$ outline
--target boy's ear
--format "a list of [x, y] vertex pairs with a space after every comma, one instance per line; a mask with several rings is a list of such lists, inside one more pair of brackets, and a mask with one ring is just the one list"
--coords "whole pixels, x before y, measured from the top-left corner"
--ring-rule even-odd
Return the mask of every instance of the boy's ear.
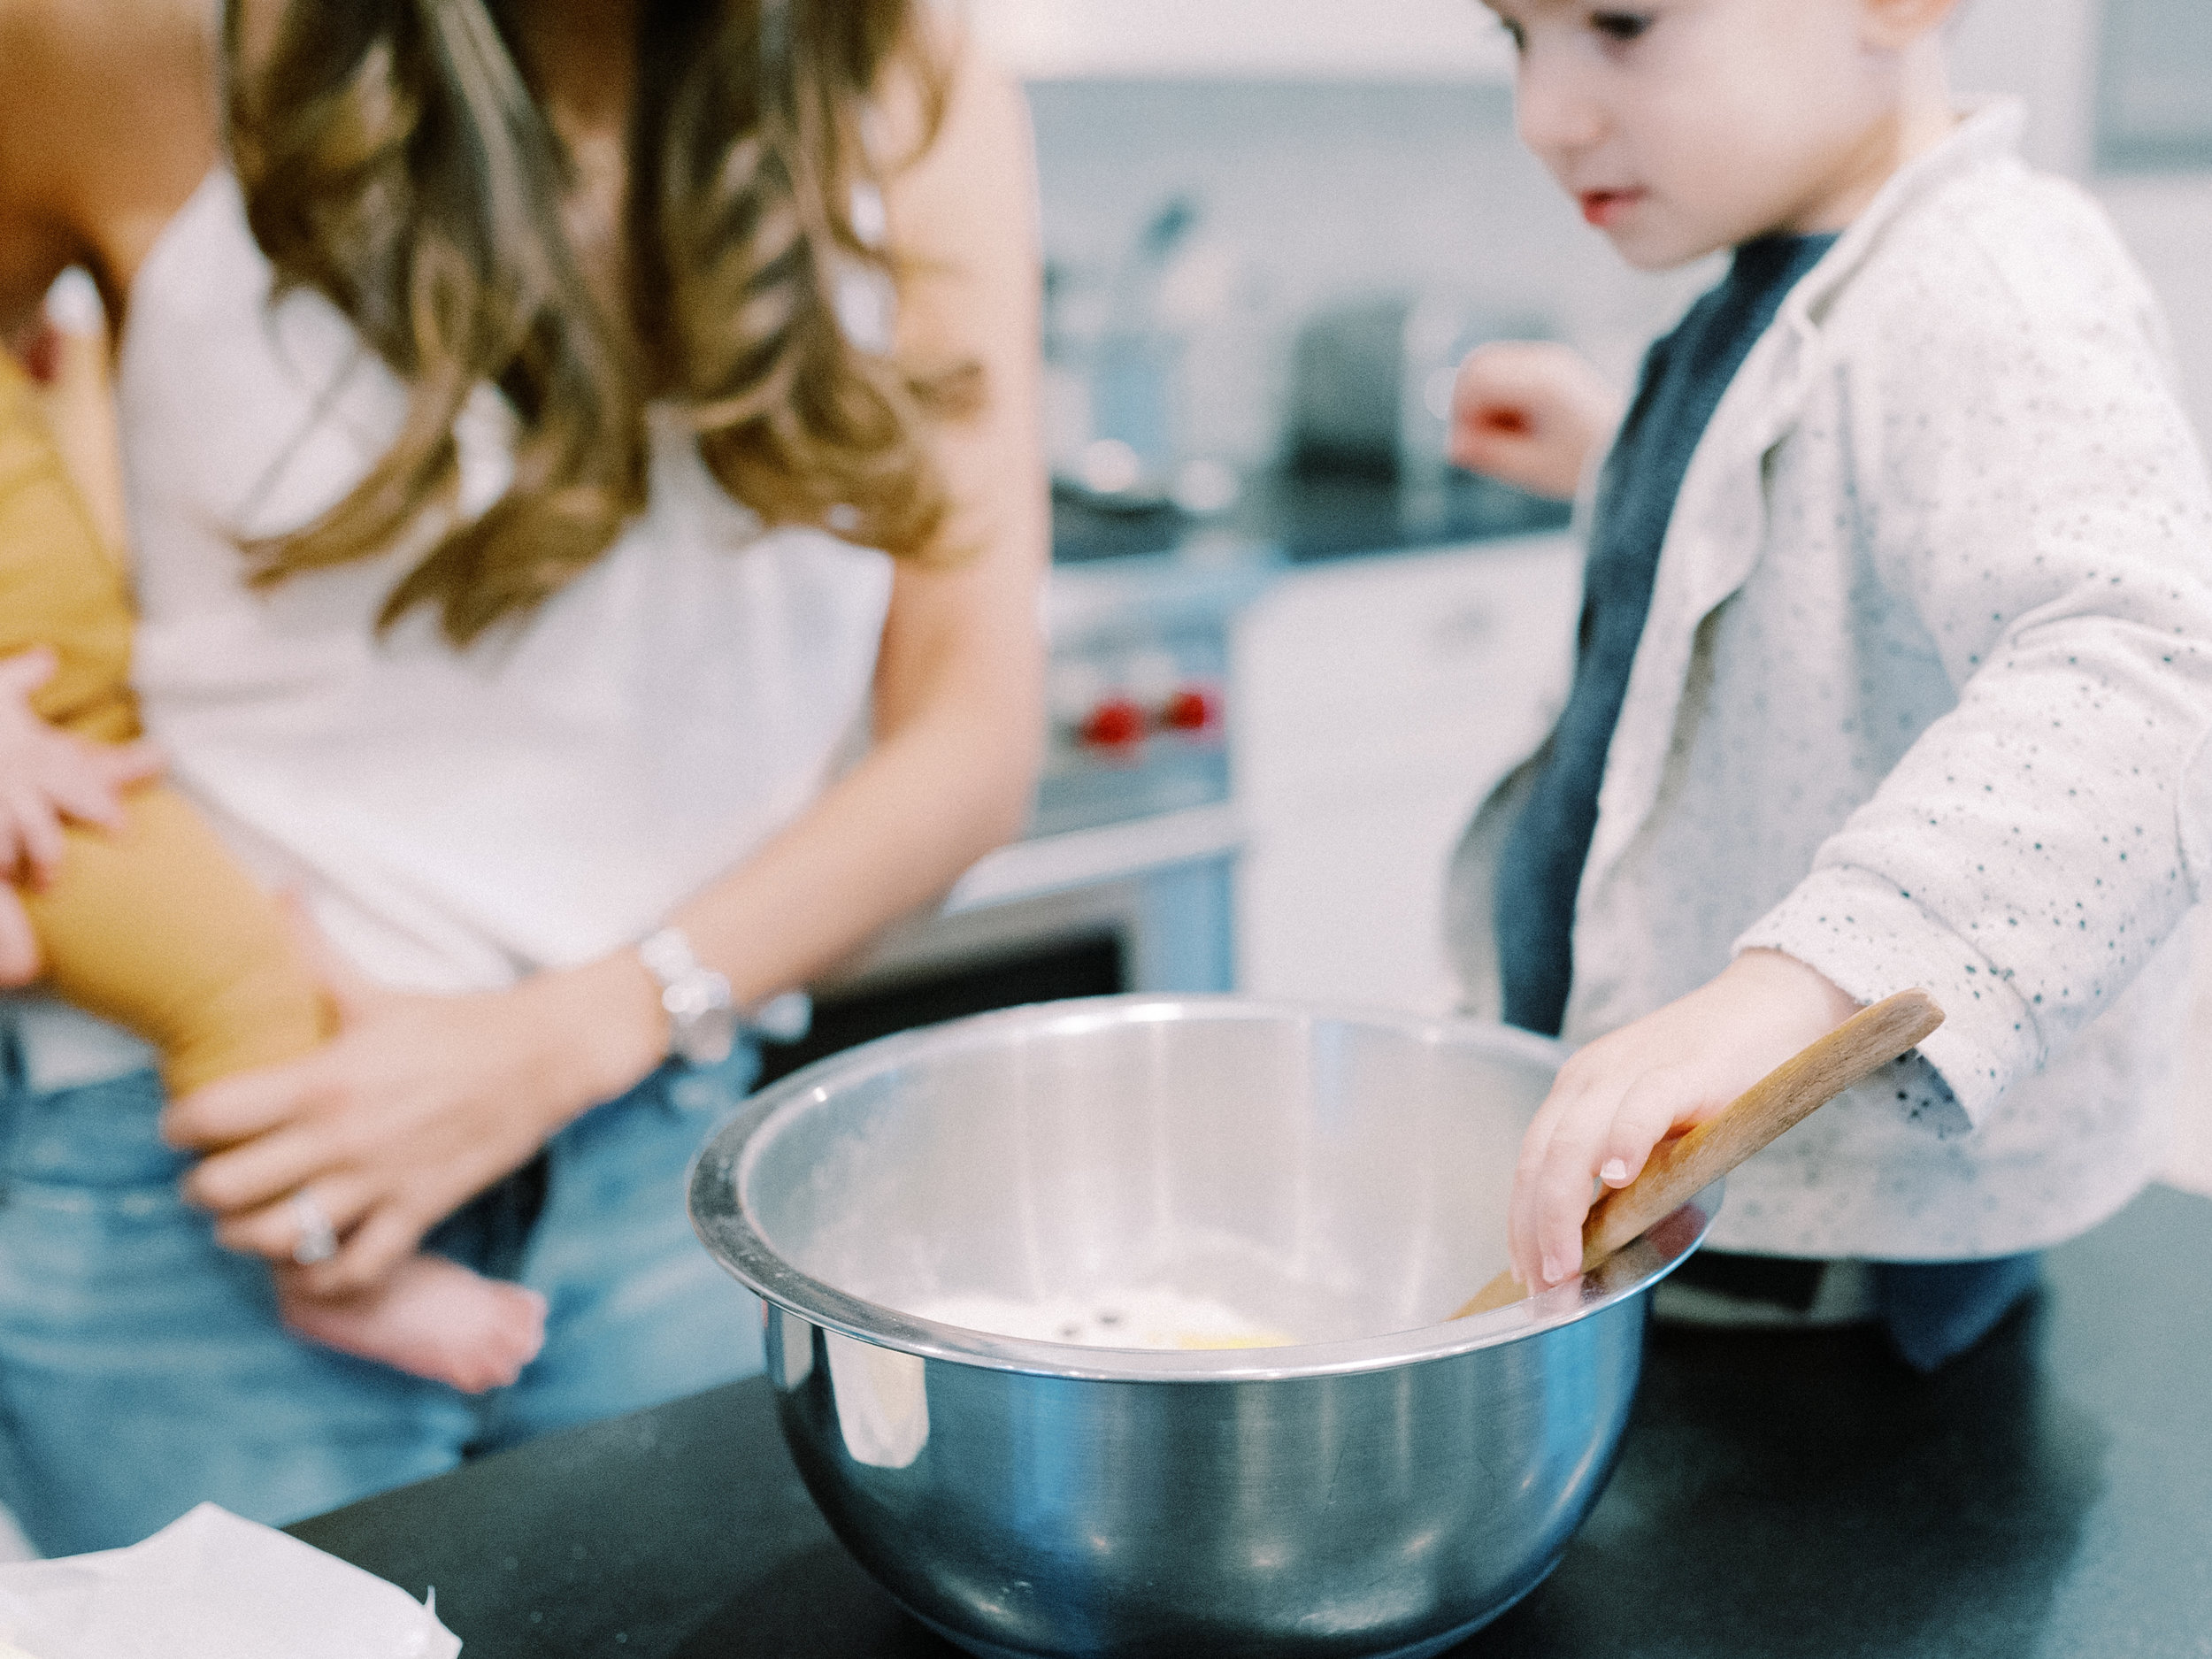
[[1869, 46], [1893, 50], [1909, 46], [1943, 27], [1961, 7], [1963, 0], [1860, 0], [1863, 38]]

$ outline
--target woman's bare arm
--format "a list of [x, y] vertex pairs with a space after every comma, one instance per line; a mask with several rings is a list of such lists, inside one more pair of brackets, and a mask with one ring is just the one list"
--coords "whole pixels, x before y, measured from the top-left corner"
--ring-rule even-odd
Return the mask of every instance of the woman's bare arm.
[[[1018, 830], [1033, 789], [1041, 737], [1039, 588], [1049, 537], [1035, 411], [1038, 280], [1033, 193], [1025, 115], [1017, 89], [979, 64], [964, 61], [936, 145], [887, 191], [895, 237], [925, 270], [902, 297], [901, 348], [924, 365], [973, 357], [987, 373], [989, 401], [979, 417], [943, 434], [941, 453], [958, 503], [949, 540], [974, 553], [959, 565], [899, 567], [878, 668], [872, 752], [789, 829], [672, 917], [745, 1002], [799, 984], [849, 954], [879, 927], [942, 893], [971, 862]], [[284, 1198], [308, 1182], [349, 1239], [342, 1256], [317, 1270], [319, 1290], [372, 1282], [407, 1252], [429, 1225], [529, 1156], [552, 1132], [593, 1103], [623, 1092], [658, 1064], [669, 1035], [655, 984], [626, 949], [581, 969], [542, 974], [510, 992], [472, 997], [391, 997], [347, 985], [354, 1023], [315, 1056], [215, 1085], [173, 1106], [165, 1129], [178, 1143], [212, 1150], [191, 1179], [190, 1194], [219, 1212], [223, 1242], [281, 1259], [297, 1240]]]
[[219, 153], [210, 6], [205, 0], [0, 0], [0, 336], [12, 337], [28, 323], [54, 278], [69, 264], [83, 264], [99, 283], [112, 316], [121, 317], [138, 265], [167, 222], [214, 164]]
[[1029, 806], [1043, 731], [1039, 592], [1050, 536], [1035, 403], [1039, 281], [1025, 109], [1012, 85], [972, 65], [957, 84], [938, 144], [887, 190], [894, 237], [921, 273], [901, 294], [900, 350], [922, 365], [973, 359], [983, 369], [989, 395], [978, 418], [945, 431], [937, 446], [957, 505], [944, 541], [967, 558], [951, 566], [899, 565], [875, 683], [875, 745], [867, 759], [750, 864], [673, 918], [748, 1001], [803, 983], [848, 955], [885, 923], [937, 897], [979, 854], [1018, 833]]

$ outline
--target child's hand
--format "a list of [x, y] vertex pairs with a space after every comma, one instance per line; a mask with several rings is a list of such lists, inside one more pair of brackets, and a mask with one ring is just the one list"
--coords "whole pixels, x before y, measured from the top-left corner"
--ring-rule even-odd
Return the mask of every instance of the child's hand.
[[1455, 387], [1449, 457], [1457, 465], [1492, 476], [1536, 494], [1563, 500], [1574, 497], [1591, 459], [1619, 419], [1623, 399], [1588, 361], [1565, 346], [1544, 342], [1501, 342], [1479, 347], [1462, 363]]
[[12, 884], [42, 887], [57, 875], [64, 856], [63, 825], [72, 821], [114, 829], [123, 823], [120, 791], [157, 774], [162, 764], [157, 749], [144, 742], [114, 746], [89, 742], [49, 726], [32, 709], [30, 698], [55, 672], [56, 658], [42, 647], [0, 661], [0, 984], [22, 984], [37, 975], [39, 960], [35, 940]]
[[1525, 1137], [1509, 1207], [1509, 1234], [1512, 1271], [1532, 1290], [1545, 1289], [1580, 1272], [1581, 1228], [1599, 1183], [1616, 1188], [1632, 1182], [1657, 1143], [1718, 1113], [1770, 1071], [1859, 1011], [1859, 1004], [1813, 969], [1779, 952], [1750, 949], [1701, 989], [1581, 1048], [1567, 1062]]

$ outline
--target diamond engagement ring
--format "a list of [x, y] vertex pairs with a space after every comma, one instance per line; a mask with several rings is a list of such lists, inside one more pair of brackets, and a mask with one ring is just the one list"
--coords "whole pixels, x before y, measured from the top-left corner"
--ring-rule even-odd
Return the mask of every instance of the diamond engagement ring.
[[338, 1253], [338, 1239], [332, 1219], [309, 1191], [301, 1188], [290, 1200], [290, 1208], [300, 1230], [291, 1253], [293, 1261], [302, 1267], [311, 1266], [329, 1260]]

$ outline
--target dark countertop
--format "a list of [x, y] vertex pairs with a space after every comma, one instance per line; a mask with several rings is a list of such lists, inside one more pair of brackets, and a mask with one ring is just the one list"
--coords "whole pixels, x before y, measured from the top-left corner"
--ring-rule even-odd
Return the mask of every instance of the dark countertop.
[[[2154, 1188], [2104, 1227], [2052, 1253], [2048, 1287], [1978, 1350], [1932, 1379], [1916, 1378], [1865, 1332], [1769, 1336], [1657, 1330], [1617, 1476], [1550, 1581], [1455, 1653], [1465, 1659], [1914, 1656], [1930, 1659], [2205, 1659], [2212, 1648], [2212, 1201]], [[441, 1614], [472, 1659], [620, 1654], [665, 1659], [844, 1659], [954, 1654], [897, 1609], [833, 1540], [782, 1449], [767, 1383], [757, 1379], [627, 1418], [553, 1436], [289, 1529], [419, 1594], [434, 1584]]]
[[1451, 469], [1429, 488], [1409, 488], [1388, 477], [1360, 472], [1273, 472], [1249, 479], [1234, 510], [1217, 517], [1195, 518], [1167, 507], [1129, 511], [1060, 494], [1054, 502], [1054, 561], [1064, 565], [1124, 557], [1171, 554], [1199, 538], [1268, 548], [1290, 565], [1559, 530], [1569, 522], [1569, 509], [1471, 473]]

